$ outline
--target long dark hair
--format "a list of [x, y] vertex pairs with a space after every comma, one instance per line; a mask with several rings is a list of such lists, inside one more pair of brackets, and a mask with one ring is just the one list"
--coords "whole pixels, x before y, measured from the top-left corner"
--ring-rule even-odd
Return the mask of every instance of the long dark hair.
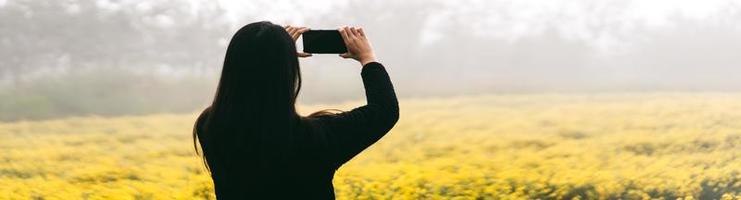
[[[230, 170], [216, 170], [215, 168], [227, 168], [231, 165], [245, 164], [257, 167], [269, 167], [281, 164], [281, 160], [276, 158], [285, 158], [291, 149], [291, 133], [297, 129], [304, 118], [297, 113], [295, 105], [301, 86], [301, 76], [295, 42], [283, 27], [266, 21], [249, 24], [238, 30], [232, 38], [227, 50], [220, 79], [213, 102], [199, 117], [193, 130], [194, 147], [198, 155], [197, 140], [201, 145], [203, 163], [215, 179], [214, 171], [232, 171]], [[327, 111], [320, 111], [308, 117], [332, 114]], [[258, 157], [247, 158], [243, 155], [257, 155]]]

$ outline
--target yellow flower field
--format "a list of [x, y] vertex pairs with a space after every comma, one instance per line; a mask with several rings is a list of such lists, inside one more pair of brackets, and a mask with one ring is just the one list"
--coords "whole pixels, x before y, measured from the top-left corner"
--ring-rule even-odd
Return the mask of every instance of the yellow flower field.
[[[334, 181], [338, 199], [741, 199], [741, 94], [704, 93], [700, 94], [663, 93], [657, 94], [538, 95], [492, 95], [427, 99], [401, 99], [401, 120], [388, 135], [345, 165], [338, 171]], [[185, 115], [167, 114], [115, 117], [81, 117], [33, 122], [0, 122], [0, 199], [213, 199], [212, 183], [192, 148], [191, 130], [196, 114]], [[306, 113], [322, 108], [350, 109], [361, 101], [339, 105], [302, 106], [301, 110]]]

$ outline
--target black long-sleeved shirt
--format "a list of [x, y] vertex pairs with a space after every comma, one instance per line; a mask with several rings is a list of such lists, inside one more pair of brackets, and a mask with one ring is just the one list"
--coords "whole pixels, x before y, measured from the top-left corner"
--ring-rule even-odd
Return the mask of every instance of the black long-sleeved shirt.
[[[392, 83], [383, 65], [377, 62], [373, 62], [364, 65], [361, 74], [365, 89], [367, 104], [349, 111], [335, 114], [304, 118], [301, 122], [298, 130], [291, 135], [292, 141], [292, 150], [288, 164], [260, 171], [247, 170], [234, 177], [244, 177], [247, 172], [251, 178], [238, 185], [219, 183], [215, 180], [216, 195], [218, 199], [334, 199], [334, 192], [332, 181], [335, 171], [346, 162], [384, 136], [396, 123], [399, 117], [399, 107]], [[196, 127], [201, 134], [209, 135], [200, 128], [208, 113], [208, 109], [199, 116]], [[231, 176], [221, 172], [222, 176]], [[212, 174], [217, 170], [212, 168]]]

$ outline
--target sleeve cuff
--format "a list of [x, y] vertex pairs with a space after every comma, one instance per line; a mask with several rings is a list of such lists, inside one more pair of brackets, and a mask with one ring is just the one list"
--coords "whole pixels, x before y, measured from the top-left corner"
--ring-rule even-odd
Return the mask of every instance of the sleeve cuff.
[[370, 62], [363, 66], [362, 71], [361, 69], [361, 74], [364, 74], [368, 72], [368, 71], [372, 71], [383, 70], [383, 66], [381, 63], [377, 62], [373, 61], [375, 62]]

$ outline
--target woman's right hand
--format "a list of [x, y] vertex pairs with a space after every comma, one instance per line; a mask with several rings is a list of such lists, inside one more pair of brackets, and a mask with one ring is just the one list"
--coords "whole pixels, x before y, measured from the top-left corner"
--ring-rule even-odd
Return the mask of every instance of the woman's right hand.
[[341, 57], [346, 58], [351, 58], [356, 60], [360, 62], [363, 67], [368, 63], [376, 61], [376, 57], [374, 52], [362, 28], [358, 27], [348, 27], [346, 26], [338, 29], [344, 41], [348, 51], [347, 53], [340, 54]]

